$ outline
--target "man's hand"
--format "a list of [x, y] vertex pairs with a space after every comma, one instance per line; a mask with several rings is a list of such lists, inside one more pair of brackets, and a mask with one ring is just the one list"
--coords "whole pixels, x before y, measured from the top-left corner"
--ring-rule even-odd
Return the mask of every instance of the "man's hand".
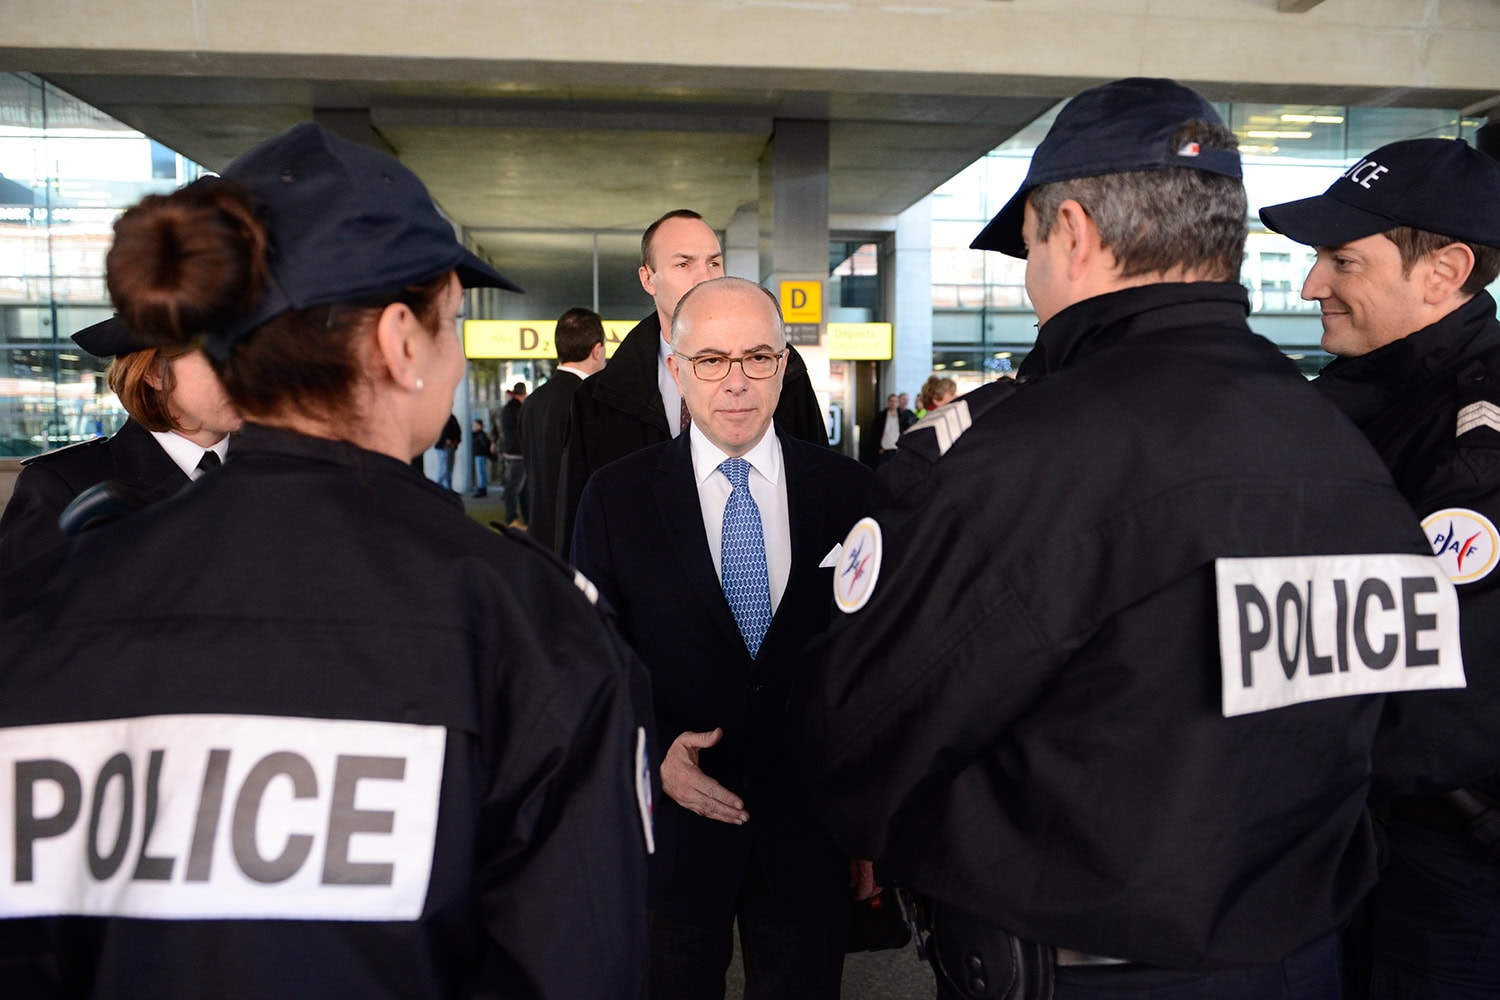
[[872, 861], [857, 859], [850, 859], [850, 877], [849, 884], [855, 900], [863, 901], [878, 895], [884, 890], [876, 881]]
[[744, 810], [742, 800], [702, 771], [698, 766], [699, 750], [717, 745], [722, 736], [722, 728], [708, 733], [683, 732], [670, 746], [661, 765], [662, 790], [681, 806], [704, 817], [722, 822], [742, 825], [749, 820], [749, 814]]

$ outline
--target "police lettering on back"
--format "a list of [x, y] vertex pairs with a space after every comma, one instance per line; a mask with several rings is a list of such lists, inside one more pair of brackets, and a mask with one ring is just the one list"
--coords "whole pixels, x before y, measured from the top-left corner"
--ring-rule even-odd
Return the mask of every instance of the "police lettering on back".
[[431, 865], [445, 733], [441, 728], [339, 721], [228, 716], [167, 716], [144, 719], [28, 727], [0, 733], [0, 806], [7, 813], [0, 836], [0, 859], [11, 862], [0, 889], [0, 916], [117, 913], [153, 917], [324, 919], [409, 919], [421, 911]]
[[1330, 556], [1216, 560], [1224, 716], [1235, 716], [1333, 696], [1465, 686], [1459, 643], [1457, 595], [1453, 585], [1430, 558], [1389, 553], [1375, 556]]

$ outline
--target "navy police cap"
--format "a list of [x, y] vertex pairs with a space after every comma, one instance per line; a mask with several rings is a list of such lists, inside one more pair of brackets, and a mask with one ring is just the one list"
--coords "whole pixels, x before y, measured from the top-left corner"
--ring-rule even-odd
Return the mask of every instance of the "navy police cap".
[[234, 342], [284, 311], [383, 295], [455, 270], [464, 287], [494, 287], [520, 292], [520, 288], [464, 247], [415, 174], [391, 156], [343, 138], [312, 122], [303, 123], [257, 146], [231, 163], [221, 175], [246, 187], [255, 198], [269, 235], [271, 281], [255, 308], [236, 325], [206, 334], [204, 347], [215, 359], [224, 360]]
[[117, 315], [78, 331], [70, 337], [77, 345], [91, 355], [100, 358], [107, 358], [124, 355], [159, 345], [137, 336]]
[[1472, 243], [1500, 248], [1500, 162], [1459, 139], [1426, 138], [1393, 142], [1370, 153], [1343, 174], [1322, 195], [1262, 208], [1259, 213], [1262, 222], [1269, 228], [1305, 245], [1333, 247], [1405, 226]]
[[1034, 153], [1025, 180], [1018, 191], [971, 243], [971, 248], [998, 251], [1021, 259], [1027, 255], [1021, 235], [1026, 200], [1033, 189], [1046, 184], [1110, 174], [1186, 167], [1240, 179], [1242, 166], [1237, 150], [1201, 148], [1196, 143], [1173, 144], [1173, 136], [1181, 126], [1194, 119], [1223, 124], [1214, 107], [1194, 91], [1171, 79], [1126, 78], [1081, 92], [1062, 108], [1047, 134]]

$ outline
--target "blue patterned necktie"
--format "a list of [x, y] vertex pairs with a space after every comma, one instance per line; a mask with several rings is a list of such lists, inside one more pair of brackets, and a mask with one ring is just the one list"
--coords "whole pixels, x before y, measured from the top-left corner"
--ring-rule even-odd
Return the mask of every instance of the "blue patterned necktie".
[[749, 464], [744, 458], [729, 458], [718, 467], [733, 487], [724, 509], [721, 539], [721, 570], [723, 591], [750, 654], [755, 658], [771, 622], [772, 614], [765, 547], [760, 513], [749, 488]]

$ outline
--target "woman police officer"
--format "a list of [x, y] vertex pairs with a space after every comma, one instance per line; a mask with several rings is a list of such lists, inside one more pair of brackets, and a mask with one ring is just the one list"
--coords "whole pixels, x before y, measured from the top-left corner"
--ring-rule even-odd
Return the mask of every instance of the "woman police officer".
[[74, 541], [66, 559], [40, 560], [0, 581], [0, 811], [0, 969], [8, 994], [110, 997], [619, 997], [635, 993], [642, 972], [645, 848], [649, 840], [648, 712], [634, 708], [638, 667], [591, 604], [592, 585], [523, 540], [483, 530], [407, 463], [438, 436], [465, 364], [455, 328], [464, 286], [516, 287], [458, 244], [417, 178], [394, 160], [305, 123], [249, 152], [215, 178], [143, 202], [120, 218], [107, 266], [111, 297], [129, 328], [171, 344], [201, 343], [245, 423], [225, 467], [193, 488]]
[[116, 317], [81, 331], [71, 338], [92, 356], [112, 358], [106, 380], [130, 417], [114, 435], [61, 448], [25, 461], [11, 498], [0, 518], [0, 570], [8, 569], [64, 542], [58, 515], [83, 491], [107, 480], [122, 483], [144, 503], [167, 497], [221, 462], [227, 448], [227, 437], [241, 422], [202, 352], [193, 345], [157, 346], [138, 338]]

